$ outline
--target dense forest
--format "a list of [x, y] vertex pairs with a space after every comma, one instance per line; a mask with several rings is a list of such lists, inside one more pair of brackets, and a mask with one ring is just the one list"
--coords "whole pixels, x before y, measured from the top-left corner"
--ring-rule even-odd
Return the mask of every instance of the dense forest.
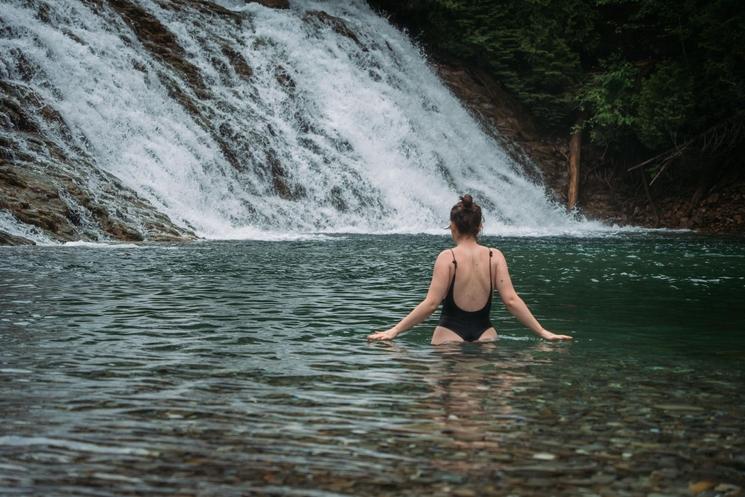
[[531, 113], [544, 135], [564, 136], [580, 131], [590, 156], [605, 169], [632, 176], [642, 173], [644, 188], [679, 189], [698, 203], [715, 185], [743, 178], [745, 140], [745, 3], [739, 0], [687, 1], [661, 0], [528, 0], [481, 1], [465, 0], [374, 0], [370, 2], [410, 32], [434, 57], [444, 61], [458, 61], [487, 71]]

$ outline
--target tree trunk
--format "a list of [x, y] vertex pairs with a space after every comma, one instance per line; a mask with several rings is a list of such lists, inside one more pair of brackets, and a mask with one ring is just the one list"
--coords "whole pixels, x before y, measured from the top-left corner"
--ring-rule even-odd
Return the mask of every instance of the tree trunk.
[[660, 226], [660, 215], [656, 205], [653, 200], [651, 194], [646, 178], [646, 174], [644, 169], [640, 167], [641, 180], [646, 197], [649, 204], [652, 208], [655, 219], [655, 223], [654, 227], [657, 228]]
[[580, 164], [581, 153], [582, 131], [583, 117], [579, 116], [575, 126], [576, 130], [571, 136], [569, 146], [568, 183], [568, 192], [567, 209], [570, 210], [574, 208], [577, 202], [579, 194]]

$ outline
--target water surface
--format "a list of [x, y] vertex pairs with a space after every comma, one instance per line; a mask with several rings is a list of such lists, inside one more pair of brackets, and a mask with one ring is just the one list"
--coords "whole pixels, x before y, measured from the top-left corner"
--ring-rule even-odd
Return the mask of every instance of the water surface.
[[687, 494], [690, 481], [745, 486], [745, 316], [742, 309], [745, 284], [745, 242], [689, 236], [642, 235], [604, 238], [485, 239], [505, 252], [516, 288], [546, 328], [575, 336], [573, 343], [548, 343], [536, 339], [497, 304], [491, 314], [501, 338], [496, 344], [430, 347], [434, 318], [390, 343], [366, 343], [366, 334], [394, 324], [425, 295], [436, 253], [449, 246], [447, 238], [431, 236], [344, 236], [285, 242], [204, 242], [181, 245], [124, 246], [119, 248], [55, 247], [1, 248], [0, 262], [0, 494], [17, 495], [588, 495]]

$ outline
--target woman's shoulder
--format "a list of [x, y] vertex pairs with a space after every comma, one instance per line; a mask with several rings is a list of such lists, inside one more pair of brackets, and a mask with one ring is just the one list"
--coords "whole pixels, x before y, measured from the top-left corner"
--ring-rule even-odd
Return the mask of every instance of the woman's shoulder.
[[454, 253], [452, 248], [447, 248], [449, 249], [444, 249], [438, 254], [437, 259], [438, 261], [442, 259], [446, 259], [451, 260], [454, 258]]
[[438, 255], [435, 261], [435, 268], [439, 267], [443, 269], [453, 264], [456, 259], [454, 255], [450, 249], [443, 249]]
[[504, 258], [502, 251], [495, 247], [483, 246], [486, 248], [493, 254], [493, 257], [502, 258]]

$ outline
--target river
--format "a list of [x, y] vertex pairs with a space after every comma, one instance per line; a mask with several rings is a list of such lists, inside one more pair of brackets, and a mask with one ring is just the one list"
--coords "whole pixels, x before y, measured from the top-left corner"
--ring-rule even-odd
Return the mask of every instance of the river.
[[366, 343], [366, 334], [394, 324], [425, 295], [435, 255], [450, 244], [443, 235], [316, 235], [276, 241], [208, 241], [174, 244], [9, 247], [0, 249], [0, 492], [4, 495], [321, 495], [685, 495], [690, 483], [744, 486], [745, 462], [745, 332], [742, 300], [745, 283], [745, 243], [735, 240], [666, 233], [639, 233], [597, 237], [485, 238], [484, 243], [501, 248], [508, 260], [516, 289], [548, 330], [574, 335], [572, 343], [547, 343], [531, 335], [496, 302], [491, 314], [501, 339], [493, 344], [429, 345], [435, 317], [389, 343]]

